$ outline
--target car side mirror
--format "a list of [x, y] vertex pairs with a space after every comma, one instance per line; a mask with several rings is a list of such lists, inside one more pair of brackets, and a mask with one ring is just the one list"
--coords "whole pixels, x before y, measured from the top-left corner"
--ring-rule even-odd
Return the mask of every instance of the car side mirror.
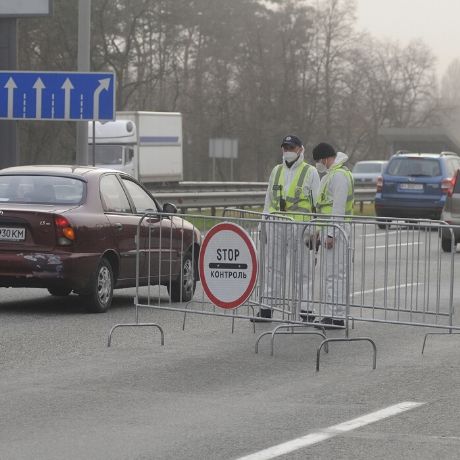
[[168, 214], [176, 214], [177, 212], [177, 208], [174, 204], [170, 203], [164, 203], [163, 206], [163, 213]]

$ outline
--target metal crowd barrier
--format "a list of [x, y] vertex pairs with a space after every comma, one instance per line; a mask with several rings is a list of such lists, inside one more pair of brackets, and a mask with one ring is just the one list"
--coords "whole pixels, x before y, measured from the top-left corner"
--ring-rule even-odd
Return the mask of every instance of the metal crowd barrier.
[[[321, 349], [328, 351], [328, 343], [335, 342], [368, 341], [373, 346], [373, 367], [376, 367], [376, 345], [370, 337], [351, 337], [350, 331], [356, 321], [392, 324], [434, 328], [448, 334], [456, 333], [460, 326], [454, 323], [455, 273], [455, 228], [441, 222], [419, 220], [388, 222], [384, 219], [342, 216], [331, 216], [332, 220], [323, 216], [287, 213], [268, 215], [252, 211], [230, 208], [222, 216], [146, 214], [140, 220], [137, 231], [135, 317], [134, 323], [115, 325], [110, 332], [108, 342], [110, 346], [114, 330], [120, 327], [152, 326], [158, 329], [164, 344], [164, 329], [156, 323], [142, 323], [139, 319], [139, 310], [147, 308], [183, 313], [183, 329], [189, 314], [231, 318], [232, 333], [237, 319], [254, 320], [260, 308], [269, 309], [273, 314], [274, 329], [259, 334], [255, 347], [257, 353], [262, 337], [269, 336], [273, 355], [275, 336], [280, 334], [317, 335], [323, 340], [317, 348], [317, 371], [319, 367]], [[255, 288], [245, 304], [233, 310], [220, 310], [209, 300], [197, 279], [197, 264], [202, 238], [211, 227], [222, 221], [234, 223], [245, 229], [254, 243], [259, 257], [259, 271]], [[452, 244], [450, 253], [443, 253], [442, 237], [447, 235]], [[343, 336], [327, 337], [329, 329], [337, 329]], [[328, 235], [334, 236], [333, 248], [326, 247]], [[309, 310], [316, 321], [305, 317]], [[425, 345], [430, 332], [425, 335], [422, 352]]]
[[[355, 218], [353, 222], [352, 243], [354, 250], [354, 259], [351, 286], [350, 312], [353, 320], [434, 328], [445, 332], [430, 332], [425, 335], [422, 348], [423, 354], [428, 335], [436, 334], [451, 334], [460, 329], [460, 325], [455, 323], [455, 250], [456, 246], [454, 233], [458, 233], [458, 228], [443, 222], [417, 219], [406, 222], [399, 221], [388, 223], [383, 220]], [[451, 245], [449, 253], [444, 251], [442, 239], [447, 237]]]
[[[460, 233], [460, 227], [450, 225], [445, 222], [420, 219], [412, 219], [408, 221], [394, 220], [389, 222], [387, 218], [343, 216], [330, 216], [339, 222], [345, 219], [349, 228], [349, 240], [352, 259], [350, 263], [351, 271], [349, 281], [349, 319], [353, 322], [360, 321], [434, 328], [444, 332], [429, 332], [425, 334], [422, 349], [423, 354], [428, 336], [443, 334], [459, 334], [460, 325], [455, 323], [454, 299], [459, 296], [455, 293], [456, 244], [455, 235]], [[320, 279], [320, 286], [329, 271], [320, 267], [316, 272]], [[302, 215], [304, 220], [321, 217], [312, 215]]]
[[[317, 369], [319, 369], [319, 358], [322, 347], [327, 352], [328, 341], [346, 341], [367, 340], [374, 346], [374, 368], [376, 357], [375, 343], [369, 338], [349, 338], [349, 294], [351, 259], [348, 235], [340, 225], [328, 223], [327, 227], [319, 219], [311, 222], [296, 222], [289, 216], [264, 214], [239, 210], [233, 216], [229, 210], [223, 217], [184, 215], [146, 214], [141, 218], [137, 229], [135, 319], [133, 323], [115, 325], [110, 332], [108, 342], [110, 347], [113, 333], [117, 328], [124, 327], [150, 326], [158, 329], [164, 344], [164, 332], [162, 327], [155, 323], [142, 323], [139, 319], [139, 310], [149, 308], [183, 313], [183, 329], [188, 313], [232, 318], [232, 332], [236, 319], [254, 320], [260, 308], [270, 309], [274, 314], [270, 321], [278, 324], [273, 331], [261, 333], [256, 342], [256, 353], [261, 338], [271, 334], [271, 350], [273, 355], [274, 339], [276, 334], [307, 334], [319, 336], [323, 339], [317, 350]], [[198, 283], [195, 291], [189, 292], [197, 277], [197, 263], [201, 239], [212, 226], [221, 221], [232, 222], [244, 228], [255, 244], [259, 257], [259, 271], [256, 286], [246, 303], [240, 307], [231, 311], [218, 309], [211, 303]], [[305, 250], [305, 241], [316, 243], [316, 234], [321, 234], [326, 227], [332, 230], [342, 243], [328, 253], [330, 257], [319, 257], [315, 245], [312, 250]], [[302, 311], [314, 310], [317, 321], [327, 316], [342, 322], [334, 329], [345, 330], [345, 338], [327, 338], [325, 327], [306, 321], [300, 316]], [[340, 276], [326, 286], [320, 282], [340, 264]], [[171, 297], [165, 299], [165, 291], [156, 285], [165, 285]], [[315, 288], [319, 292], [316, 299]], [[166, 225], [159, 225], [163, 220]]]
[[[293, 219], [288, 227], [290, 231], [287, 241], [296, 241], [297, 244], [288, 244], [287, 248], [292, 258], [293, 268], [288, 270], [276, 261], [283, 260], [282, 254], [275, 254], [281, 243], [275, 238], [268, 236], [266, 250], [261, 252], [271, 254], [265, 264], [265, 273], [269, 278], [268, 286], [276, 286], [277, 277], [270, 274], [278, 268], [286, 274], [282, 279], [283, 287], [290, 287], [288, 294], [284, 293], [280, 298], [288, 299], [292, 298], [297, 306], [296, 311], [299, 316], [302, 311], [311, 311], [315, 318], [315, 322], [304, 321], [304, 325], [313, 326], [325, 333], [329, 329], [343, 330], [344, 337], [324, 338], [318, 347], [316, 367], [319, 371], [320, 355], [322, 347], [327, 351], [329, 342], [344, 342], [367, 341], [373, 346], [373, 368], [376, 368], [376, 346], [373, 340], [368, 337], [349, 337], [349, 323], [352, 318], [350, 311], [350, 289], [352, 277], [352, 269], [353, 249], [350, 244], [351, 223], [340, 216], [334, 223], [320, 215], [297, 213], [282, 213], [282, 217]], [[287, 328], [291, 334], [298, 332], [284, 324], [261, 334], [256, 343], [256, 353], [258, 349], [258, 342], [266, 335], [271, 335], [271, 353], [273, 354], [275, 334], [284, 333]], [[262, 221], [273, 216], [229, 207], [223, 214], [228, 217], [233, 216], [244, 217], [257, 214]], [[334, 237], [336, 245], [328, 250], [323, 244], [328, 234]], [[322, 325], [321, 321], [327, 318], [336, 324]], [[261, 302], [270, 298], [269, 291], [261, 297]]]

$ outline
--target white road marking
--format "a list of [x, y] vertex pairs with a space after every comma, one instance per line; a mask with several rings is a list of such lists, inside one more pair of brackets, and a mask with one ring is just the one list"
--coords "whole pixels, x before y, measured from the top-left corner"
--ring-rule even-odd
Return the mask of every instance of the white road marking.
[[356, 291], [352, 294], [355, 295], [366, 294], [371, 293], [378, 292], [386, 290], [391, 290], [399, 288], [409, 288], [409, 287], [422, 285], [425, 283], [407, 283], [409, 284], [404, 284], [385, 287], [367, 290], [365, 291]]
[[356, 429], [361, 427], [415, 408], [425, 404], [417, 402], [403, 402], [377, 411], [319, 431], [263, 450], [247, 456], [241, 457], [237, 460], [269, 460], [312, 445], [339, 435]]
[[410, 243], [391, 244], [387, 245], [371, 246], [367, 246], [366, 249], [379, 249], [389, 247], [405, 246], [414, 245], [420, 245], [424, 243], [420, 242], [408, 242]]
[[362, 234], [358, 236], [365, 237], [379, 237], [387, 235], [391, 235], [400, 233], [402, 232], [393, 231], [392, 232], [376, 233], [371, 233], [363, 235], [364, 234]]

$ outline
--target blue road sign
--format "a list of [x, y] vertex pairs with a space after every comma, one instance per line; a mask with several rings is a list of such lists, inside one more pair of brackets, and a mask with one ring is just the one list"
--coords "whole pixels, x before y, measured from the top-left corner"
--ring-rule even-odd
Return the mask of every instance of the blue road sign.
[[115, 116], [115, 78], [113, 73], [47, 72], [11, 72], [5, 71], [0, 73], [0, 119], [33, 120], [75, 120], [113, 120]]

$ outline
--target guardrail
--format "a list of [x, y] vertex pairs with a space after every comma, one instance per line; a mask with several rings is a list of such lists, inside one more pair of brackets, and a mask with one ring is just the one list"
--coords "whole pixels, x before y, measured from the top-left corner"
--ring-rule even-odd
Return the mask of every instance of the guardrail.
[[165, 192], [165, 193], [181, 191], [194, 192], [200, 192], [223, 191], [227, 192], [234, 191], [261, 190], [266, 191], [269, 182], [232, 182], [224, 181], [226, 182], [212, 181], [203, 182], [195, 181], [183, 181], [175, 184], [146, 184], [147, 188], [153, 192], [159, 192], [157, 193]]
[[[183, 192], [152, 192], [156, 199], [161, 203], [169, 202], [173, 203], [179, 208], [182, 213], [186, 213], [190, 209], [201, 209], [206, 208], [211, 209], [211, 214], [215, 215], [216, 209], [231, 206], [243, 208], [246, 207], [262, 207], [264, 203], [267, 185], [265, 184], [265, 190], [223, 191], [192, 192], [184, 190]], [[370, 188], [363, 188], [361, 189], [355, 189], [355, 201], [360, 203], [360, 209], [363, 210], [363, 203], [368, 202], [374, 202], [375, 190]]]
[[354, 191], [355, 203], [359, 203], [360, 211], [362, 214], [363, 210], [364, 203], [373, 203], [375, 199], [376, 190], [375, 187], [370, 187], [366, 188], [362, 188], [356, 189]]

